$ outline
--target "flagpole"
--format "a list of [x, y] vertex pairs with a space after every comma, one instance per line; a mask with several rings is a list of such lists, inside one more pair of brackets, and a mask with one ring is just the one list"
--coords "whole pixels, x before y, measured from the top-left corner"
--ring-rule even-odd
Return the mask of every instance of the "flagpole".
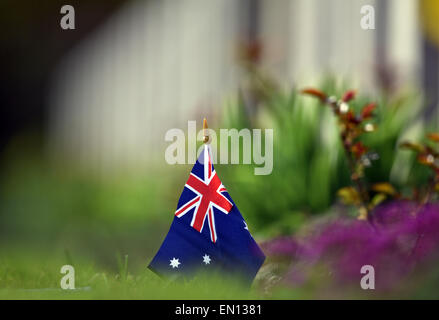
[[204, 118], [203, 121], [203, 135], [204, 135], [203, 139], [203, 143], [206, 144], [209, 142], [208, 129], [207, 131], [208, 127], [206, 118]]

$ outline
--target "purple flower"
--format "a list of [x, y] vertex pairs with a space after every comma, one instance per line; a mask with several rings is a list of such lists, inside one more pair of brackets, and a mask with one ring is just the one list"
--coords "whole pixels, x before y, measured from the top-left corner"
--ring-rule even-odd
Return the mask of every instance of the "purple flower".
[[299, 244], [294, 238], [290, 237], [283, 237], [281, 238], [277, 238], [263, 244], [263, 249], [273, 255], [286, 257], [290, 258], [294, 258], [298, 255], [300, 248]]
[[299, 285], [294, 279], [303, 279], [303, 275], [308, 275], [309, 280], [317, 274], [336, 285], [359, 285], [361, 266], [370, 265], [374, 267], [376, 287], [384, 291], [394, 289], [404, 281], [437, 261], [439, 250], [439, 204], [420, 205], [407, 201], [396, 201], [380, 205], [373, 213], [372, 223], [346, 218], [342, 218], [332, 221], [313, 229], [310, 235], [300, 239], [291, 237], [278, 238], [264, 244], [265, 251], [272, 257], [280, 257], [289, 263], [283, 276], [285, 281], [294, 285]]

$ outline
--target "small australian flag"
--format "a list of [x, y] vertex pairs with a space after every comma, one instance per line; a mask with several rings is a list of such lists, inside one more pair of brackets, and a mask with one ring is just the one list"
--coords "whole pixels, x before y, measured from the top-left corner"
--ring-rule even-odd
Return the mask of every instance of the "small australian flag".
[[264, 261], [265, 256], [249, 232], [247, 225], [240, 212], [217, 175], [212, 164], [208, 145], [205, 145], [193, 168], [181, 194], [172, 224], [164, 241], [149, 266], [151, 270], [162, 276], [173, 277], [182, 275], [187, 276], [199, 271], [206, 273], [212, 271], [238, 276], [250, 285]]

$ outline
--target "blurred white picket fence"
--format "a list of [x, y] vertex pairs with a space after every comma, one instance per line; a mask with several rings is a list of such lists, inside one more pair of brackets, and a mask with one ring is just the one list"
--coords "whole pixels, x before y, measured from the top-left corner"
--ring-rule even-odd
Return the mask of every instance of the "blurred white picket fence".
[[[50, 149], [53, 155], [62, 153], [87, 166], [105, 169], [144, 164], [164, 157], [164, 133], [170, 128], [177, 127], [185, 129], [188, 120], [201, 120], [203, 116], [215, 114], [221, 106], [225, 96], [232, 94], [242, 78], [235, 62], [236, 45], [244, 38], [251, 20], [257, 20], [259, 38], [264, 45], [264, 67], [287, 83], [302, 86], [314, 84], [325, 71], [336, 71], [338, 75], [350, 77], [353, 86], [373, 93], [375, 86], [375, 68], [377, 64], [377, 48], [396, 69], [405, 83], [418, 84], [421, 72], [421, 37], [418, 25], [417, 0], [259, 0], [256, 17], [249, 15], [252, 0], [151, 0], [129, 2], [65, 57], [53, 79], [50, 127]], [[367, 4], [375, 6], [376, 30], [362, 30], [360, 26], [360, 8]]]

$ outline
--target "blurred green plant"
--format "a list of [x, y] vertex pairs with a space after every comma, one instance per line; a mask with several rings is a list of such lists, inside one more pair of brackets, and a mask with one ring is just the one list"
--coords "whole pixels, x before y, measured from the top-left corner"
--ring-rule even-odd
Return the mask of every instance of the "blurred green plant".
[[[248, 76], [247, 84], [241, 88], [236, 96], [227, 101], [221, 126], [229, 128], [274, 128], [274, 138], [273, 173], [267, 176], [255, 176], [250, 166], [225, 166], [221, 168], [221, 176], [250, 225], [254, 226], [267, 236], [290, 233], [298, 229], [310, 215], [327, 212], [335, 202], [337, 193], [342, 188], [350, 184], [349, 163], [344, 155], [344, 147], [340, 140], [336, 119], [331, 113], [331, 108], [321, 108], [321, 101], [303, 97], [293, 88], [284, 88], [266, 74], [255, 64], [247, 60], [243, 64]], [[376, 105], [369, 105], [367, 97], [357, 97], [354, 101], [352, 91], [343, 98], [349, 101], [349, 111], [345, 119], [355, 120], [350, 115], [363, 113], [364, 117], [369, 119], [374, 110], [374, 123], [361, 127], [361, 130], [370, 129], [376, 124], [380, 129], [359, 138], [356, 144], [352, 144], [354, 160], [363, 162], [362, 174], [367, 175], [370, 186], [371, 199], [367, 204], [376, 205], [394, 190], [382, 181], [389, 181], [396, 186], [405, 186], [408, 182], [419, 183], [426, 175], [412, 170], [414, 159], [404, 156], [404, 161], [395, 161], [402, 155], [396, 152], [398, 142], [418, 119], [420, 108], [418, 95], [407, 92], [401, 95], [375, 97]], [[327, 96], [340, 96], [347, 90], [346, 85], [340, 84], [333, 78], [326, 78], [320, 86]], [[398, 171], [406, 171], [405, 176], [393, 174], [395, 163], [399, 164]], [[367, 153], [365, 144], [375, 153]], [[368, 165], [372, 158], [374, 166]]]

